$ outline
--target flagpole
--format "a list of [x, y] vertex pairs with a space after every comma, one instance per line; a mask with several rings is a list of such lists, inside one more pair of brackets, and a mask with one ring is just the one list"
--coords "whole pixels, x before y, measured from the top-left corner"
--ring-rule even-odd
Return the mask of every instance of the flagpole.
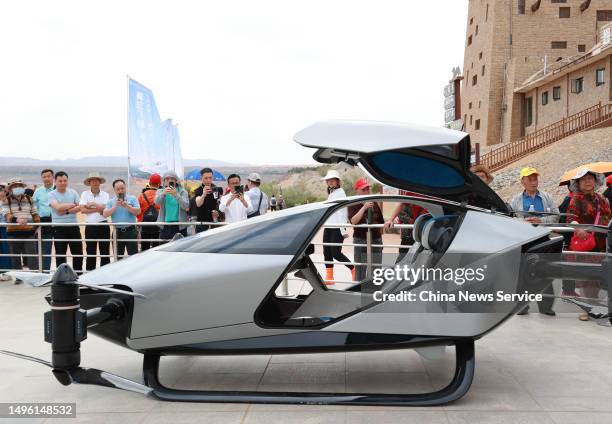
[[129, 128], [129, 111], [130, 107], [129, 90], [129, 86], [130, 76], [126, 74], [127, 90], [127, 94], [126, 99], [127, 97], [126, 119], [127, 141], [128, 146], [127, 165], [127, 191], [129, 195], [131, 187], [130, 166], [130, 151]]

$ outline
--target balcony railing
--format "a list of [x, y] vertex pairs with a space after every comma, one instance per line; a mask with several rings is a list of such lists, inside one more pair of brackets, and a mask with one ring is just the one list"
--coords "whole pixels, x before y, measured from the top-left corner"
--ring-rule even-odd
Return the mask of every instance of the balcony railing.
[[607, 120], [612, 118], [612, 104], [607, 104], [603, 105], [600, 103], [529, 134], [522, 138], [494, 149], [480, 156], [480, 163], [485, 165], [492, 171], [498, 170], [536, 151], [571, 135], [588, 129], [594, 127]]

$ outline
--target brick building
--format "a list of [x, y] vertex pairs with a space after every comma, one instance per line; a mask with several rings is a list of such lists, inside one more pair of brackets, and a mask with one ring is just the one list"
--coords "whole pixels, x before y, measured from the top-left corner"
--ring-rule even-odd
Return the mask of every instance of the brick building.
[[[597, 90], [590, 89], [598, 71], [598, 78], [602, 77], [600, 69], [604, 69], [604, 85], [610, 88], [610, 63], [604, 66], [606, 53], [600, 52], [593, 58], [580, 62], [580, 57], [587, 55], [593, 56], [593, 49], [599, 41], [602, 28], [612, 20], [612, 0], [469, 0], [461, 102], [461, 108], [466, 131], [470, 133], [473, 141], [486, 145], [509, 142], [518, 139], [548, 123], [555, 122], [597, 103], [610, 100], [610, 94], [597, 81]], [[583, 90], [579, 93], [571, 93], [572, 78], [577, 80], [583, 72]], [[564, 66], [563, 75], [544, 76]], [[542, 105], [541, 97], [548, 90], [549, 103]], [[560, 91], [565, 102], [555, 99]], [[556, 77], [565, 78], [565, 82], [556, 81]], [[591, 68], [582, 70], [581, 66]]]

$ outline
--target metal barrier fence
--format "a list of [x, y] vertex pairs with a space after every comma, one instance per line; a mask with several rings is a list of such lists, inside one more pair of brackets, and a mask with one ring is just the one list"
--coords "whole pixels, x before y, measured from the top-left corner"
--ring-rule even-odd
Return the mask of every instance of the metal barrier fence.
[[[64, 258], [108, 258], [113, 262], [130, 255], [118, 254], [118, 243], [140, 243], [144, 242], [163, 243], [170, 241], [170, 239], [153, 238], [142, 238], [142, 231], [137, 231], [138, 237], [134, 239], [118, 238], [117, 227], [132, 226], [141, 229], [148, 226], [160, 227], [159, 223], [114, 223], [110, 222], [98, 223], [80, 223], [37, 223], [27, 224], [37, 228], [34, 238], [0, 238], [0, 242], [12, 242], [16, 241], [37, 244], [35, 254], [17, 253], [0, 253], [0, 257], [19, 257], [23, 258], [36, 257], [38, 264], [38, 269], [29, 271], [49, 271], [44, 269], [43, 259], [48, 257], [52, 259]], [[367, 234], [366, 243], [343, 243], [313, 242], [313, 246], [366, 247], [366, 262], [351, 261], [347, 262], [318, 260], [312, 263], [327, 265], [331, 264], [338, 265], [366, 266], [366, 276], [371, 277], [373, 267], [386, 265], [382, 263], [373, 263], [372, 248], [399, 249], [410, 248], [410, 245], [385, 243], [381, 244], [373, 243], [370, 229], [382, 229], [384, 224], [363, 224], [355, 225], [348, 223], [344, 224], [325, 224], [322, 228], [367, 228]], [[85, 238], [75, 239], [43, 238], [41, 227], [73, 227], [75, 226], [81, 227], [100, 226], [106, 226], [112, 229], [110, 239], [89, 239]], [[107, 242], [113, 249], [108, 255], [98, 254], [83, 254], [79, 255], [69, 254], [59, 255], [51, 250], [48, 255], [43, 252], [43, 243], [66, 242], [80, 242], [84, 243], [91, 242]], [[190, 227], [194, 229], [204, 226], [211, 228], [217, 226], [228, 225], [223, 222], [210, 222], [188, 221], [186, 222], [168, 223], [164, 225]], [[575, 228], [569, 227], [557, 227], [548, 225], [551, 231], [559, 233], [574, 232]], [[562, 251], [574, 255], [606, 256], [606, 253], [598, 252], [586, 252]], [[413, 224], [394, 224], [392, 228], [401, 229], [413, 229]], [[21, 225], [13, 223], [0, 223], [0, 228]], [[12, 268], [0, 268], [0, 272], [12, 270]], [[353, 281], [335, 281], [339, 282], [352, 283]]]
[[[160, 227], [160, 223], [146, 223], [142, 222], [130, 223], [114, 223], [110, 222], [92, 223], [44, 223], [40, 223], [30, 223], [26, 225], [36, 228], [33, 238], [20, 238], [12, 237], [0, 238], [0, 243], [4, 242], [9, 243], [13, 242], [36, 243], [36, 254], [18, 253], [0, 253], [0, 258], [5, 257], [12, 258], [16, 257], [27, 258], [32, 257], [37, 259], [38, 269], [29, 271], [45, 272], [43, 258], [55, 259], [60, 258], [108, 258], [113, 262], [130, 255], [118, 254], [118, 243], [140, 243], [144, 242], [165, 243], [172, 239], [150, 238], [142, 237], [142, 227]], [[43, 252], [43, 243], [54, 243], [57, 242], [105, 242], [112, 246], [112, 252], [107, 255], [99, 254], [71, 254], [60, 255], [51, 251], [48, 255]], [[108, 227], [112, 229], [109, 239], [90, 239], [83, 237], [79, 239], [43, 238], [42, 228], [47, 227], [57, 228], [64, 227], [76, 227]], [[186, 222], [166, 223], [161, 225], [176, 227], [191, 227], [206, 226], [210, 227], [228, 225], [223, 222], [209, 222], [190, 221]], [[136, 239], [118, 238], [118, 227], [136, 227], [138, 236]], [[0, 223], [0, 228], [6, 228], [22, 226], [16, 223]], [[0, 268], [0, 272], [15, 270], [11, 268]]]

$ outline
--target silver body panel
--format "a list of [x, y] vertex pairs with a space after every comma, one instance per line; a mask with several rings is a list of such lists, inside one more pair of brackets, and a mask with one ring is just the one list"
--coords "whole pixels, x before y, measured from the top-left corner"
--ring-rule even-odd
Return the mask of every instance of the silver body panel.
[[[292, 259], [292, 256], [263, 255], [205, 254], [151, 251], [109, 265], [82, 277], [85, 282], [95, 284], [120, 284], [129, 286], [132, 290], [145, 295], [146, 299], [135, 298], [130, 340], [189, 332], [195, 332], [207, 329], [252, 323], [256, 309]], [[184, 341], [194, 342], [194, 338], [188, 335]]]
[[[83, 276], [83, 281], [92, 284], [122, 284], [143, 295], [145, 299], [135, 298], [131, 329], [127, 342], [130, 347], [138, 349], [159, 348], [300, 332], [310, 328], [291, 327], [276, 329], [261, 328], [256, 321], [256, 311], [281, 280], [290, 263], [301, 253], [296, 246], [304, 246], [325, 215], [353, 201], [372, 199], [368, 196], [305, 205], [210, 231], [175, 245], [178, 252], [164, 246], [109, 265]], [[484, 260], [497, 268], [487, 283], [492, 287], [518, 287], [516, 271], [520, 264], [521, 249], [524, 244], [549, 234], [549, 230], [496, 214], [461, 206], [457, 202], [504, 211], [505, 205], [500, 198], [469, 171], [469, 135], [453, 130], [383, 122], [323, 121], [309, 126], [295, 135], [294, 140], [304, 146], [318, 149], [314, 157], [321, 162], [333, 163], [344, 160], [362, 165], [382, 182], [395, 187], [445, 199], [441, 201], [413, 197], [408, 200], [420, 204], [435, 215], [443, 214], [443, 204], [466, 213], [452, 242], [440, 261], [461, 261], [461, 254], [479, 253], [488, 255]], [[294, 312], [292, 318], [321, 317], [338, 319], [330, 324], [309, 330], [327, 332], [395, 334], [437, 336], [475, 337], [493, 328], [509, 315], [493, 313], [461, 313], [446, 303], [420, 302], [385, 302], [371, 305], [361, 293], [328, 291], [319, 286]], [[282, 222], [294, 222], [286, 227], [288, 237], [293, 236], [293, 252], [285, 254], [279, 243], [265, 255], [257, 238], [249, 239], [251, 234], [264, 234], [272, 225], [279, 233], [283, 231]], [[410, 173], [409, 163], [418, 164], [429, 163], [435, 178], [440, 172], [455, 179], [453, 187], [433, 178], [430, 184]], [[227, 250], [215, 243], [225, 236], [249, 248]], [[439, 258], [426, 249], [412, 265], [425, 266]], [[400, 281], [389, 286], [392, 292], [402, 291], [408, 283]], [[435, 289], [436, 282], [425, 281], [417, 290]], [[201, 246], [191, 250], [179, 246]], [[317, 276], [311, 284], [321, 284]], [[277, 240], [285, 241], [283, 232]], [[207, 250], [208, 245], [220, 250]]]
[[[154, 249], [108, 265], [83, 276], [82, 281], [91, 284], [122, 284], [146, 296], [146, 300], [135, 297], [131, 331], [126, 344], [133, 349], [148, 349], [312, 331], [310, 328], [262, 328], [255, 321], [256, 310], [281, 277], [294, 257], [290, 255], [269, 255], [171, 252]], [[294, 316], [314, 316], [353, 314], [315, 331], [359, 333], [400, 334], [421, 336], [475, 337], [498, 325], [509, 314], [481, 313], [456, 313], [443, 305], [427, 302], [389, 302], [378, 304], [359, 312], [364, 294], [356, 292], [333, 292], [320, 288], [312, 293], [297, 310]], [[454, 239], [442, 260], [449, 262], [462, 253], [486, 253], [489, 264], [495, 264], [497, 271], [492, 277], [499, 280], [491, 283], [508, 287], [516, 284], [516, 270], [519, 265], [521, 248], [524, 244], [548, 234], [550, 230], [497, 214], [468, 210]], [[322, 207], [330, 209], [357, 200], [371, 200], [372, 196], [362, 196], [334, 202], [325, 202], [308, 208], [312, 210]], [[432, 210], [434, 216], [443, 213], [438, 202], [419, 199], [418, 203]], [[262, 218], [261, 222], [277, 219], [273, 215]], [[233, 225], [214, 231], [228, 231]], [[419, 290], [432, 289], [426, 283]], [[397, 291], [407, 288], [400, 285], [392, 290]], [[303, 208], [295, 208], [294, 213]], [[257, 220], [249, 223], [257, 225]]]
[[[468, 313], [449, 310], [447, 302], [385, 302], [326, 327], [325, 331], [427, 335], [458, 337], [476, 337], [496, 326], [507, 317], [508, 313]], [[440, 261], [451, 266], [453, 261], [457, 261], [463, 254], [475, 253], [487, 255], [481, 258], [492, 272], [486, 276], [486, 281], [493, 287], [517, 289], [518, 281], [517, 271], [520, 266], [521, 248], [524, 244], [550, 234], [550, 230], [542, 227], [535, 227], [520, 220], [497, 215], [468, 211], [455, 238]], [[416, 294], [420, 291], [435, 291], [434, 283], [428, 283], [416, 289]], [[398, 287], [397, 291], [408, 288], [406, 284]], [[469, 289], [469, 285], [464, 285], [461, 289]], [[470, 265], [476, 267], [482, 264], [474, 263]]]
[[390, 122], [340, 120], [326, 120], [313, 124], [294, 135], [294, 141], [306, 147], [324, 149], [330, 149], [363, 153], [367, 153], [417, 147], [451, 144], [457, 144], [469, 134], [440, 127], [430, 127]]

